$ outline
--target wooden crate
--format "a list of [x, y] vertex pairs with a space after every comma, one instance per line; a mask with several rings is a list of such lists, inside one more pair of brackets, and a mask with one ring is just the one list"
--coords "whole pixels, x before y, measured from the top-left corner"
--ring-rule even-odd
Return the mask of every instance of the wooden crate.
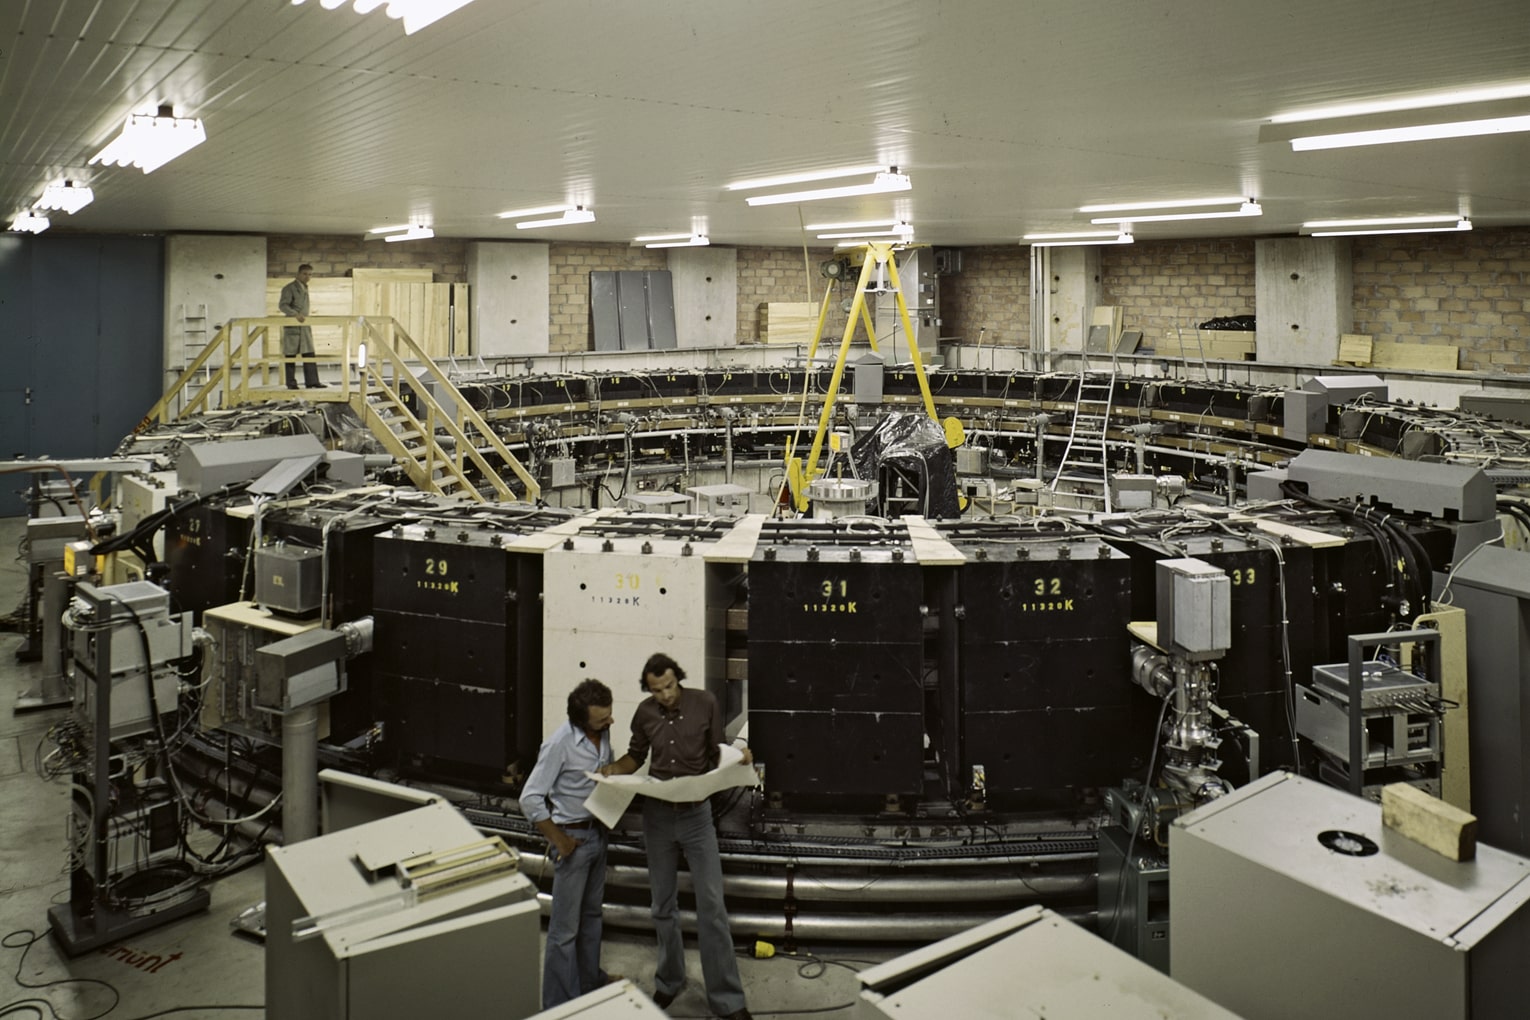
[[759, 333], [763, 343], [791, 343], [808, 344], [812, 342], [817, 326], [819, 306], [811, 302], [770, 302], [759, 305]]
[[1184, 329], [1159, 339], [1155, 345], [1155, 353], [1195, 360], [1254, 360], [1256, 356], [1255, 332], [1249, 331]]

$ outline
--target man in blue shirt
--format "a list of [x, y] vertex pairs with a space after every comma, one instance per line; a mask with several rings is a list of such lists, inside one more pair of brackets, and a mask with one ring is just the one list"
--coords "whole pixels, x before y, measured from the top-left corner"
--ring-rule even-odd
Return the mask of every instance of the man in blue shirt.
[[550, 842], [549, 855], [555, 866], [543, 974], [542, 1006], [545, 1010], [591, 991], [609, 980], [599, 966], [607, 839], [606, 829], [583, 806], [596, 784], [587, 776], [613, 760], [609, 731], [613, 715], [611, 690], [598, 680], [586, 678], [568, 694], [568, 719], [542, 744], [536, 763], [523, 787], [520, 803], [523, 813]]

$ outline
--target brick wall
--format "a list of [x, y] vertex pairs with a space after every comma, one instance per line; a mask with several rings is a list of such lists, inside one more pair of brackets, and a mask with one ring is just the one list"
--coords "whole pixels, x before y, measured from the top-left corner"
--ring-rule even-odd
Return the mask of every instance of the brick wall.
[[[1447, 234], [1354, 238], [1354, 332], [1402, 342], [1442, 339], [1462, 347], [1462, 369], [1530, 373], [1530, 227]], [[1253, 239], [1150, 242], [1103, 248], [1101, 261], [1104, 302], [1122, 306], [1125, 327], [1143, 329], [1145, 346], [1170, 330], [1214, 317], [1255, 312]], [[963, 272], [941, 277], [943, 337], [959, 337], [974, 345], [981, 329], [984, 344], [1029, 346], [1029, 248], [1017, 245], [962, 249]], [[316, 276], [340, 276], [355, 268], [432, 268], [438, 282], [466, 282], [466, 241], [439, 239], [392, 244], [349, 236], [272, 235], [267, 240], [268, 276], [289, 279], [302, 261], [314, 263]], [[611, 243], [553, 244], [550, 248], [550, 349], [556, 352], [589, 350], [591, 346], [588, 273], [592, 270], [649, 270], [667, 268], [667, 252]], [[809, 249], [805, 271], [802, 249], [744, 247], [738, 248], [738, 341], [758, 342], [758, 305], [772, 301], [821, 302], [827, 283], [818, 266], [835, 254], [830, 248]], [[837, 286], [825, 335], [837, 338], [843, 331], [842, 300], [851, 296], [849, 282]]]
[[1460, 368], [1475, 371], [1530, 372], [1530, 227], [1451, 233], [1353, 237], [1354, 331], [1379, 339], [1403, 342], [1447, 341], [1461, 347]]
[[[739, 343], [762, 342], [759, 327], [759, 305], [771, 302], [807, 302], [816, 305], [822, 302], [829, 280], [820, 273], [820, 265], [834, 257], [833, 248], [807, 249], [806, 259], [802, 248], [739, 247], [737, 251], [738, 313], [737, 339]], [[836, 338], [842, 337], [845, 316], [841, 309], [842, 299], [852, 297], [851, 282], [838, 284], [824, 334]]]
[[667, 250], [608, 243], [552, 243], [549, 250], [549, 350], [556, 353], [593, 350], [593, 335], [590, 317], [590, 272], [595, 271], [652, 271], [668, 269]]
[[1014, 245], [1002, 247], [980, 247], [961, 249], [962, 272], [940, 277], [941, 315], [940, 337], [961, 338], [966, 345], [1030, 347], [1030, 248]]
[[434, 271], [436, 283], [466, 283], [466, 258], [467, 244], [465, 240], [435, 238], [405, 242], [391, 243], [380, 240], [366, 240], [353, 235], [270, 235], [267, 239], [267, 277], [274, 279], [291, 279], [302, 262], [312, 263], [316, 277], [340, 277], [357, 268], [381, 269], [429, 268]]
[[1255, 314], [1255, 247], [1252, 239], [1143, 242], [1103, 247], [1101, 259], [1103, 304], [1122, 306], [1124, 328], [1143, 330], [1143, 346], [1148, 347], [1177, 327], [1191, 327], [1213, 317]]

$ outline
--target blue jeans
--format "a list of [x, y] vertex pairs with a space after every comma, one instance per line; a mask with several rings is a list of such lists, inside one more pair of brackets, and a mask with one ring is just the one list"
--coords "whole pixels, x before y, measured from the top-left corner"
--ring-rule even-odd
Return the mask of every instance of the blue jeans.
[[685, 981], [685, 962], [677, 898], [678, 859], [683, 851], [691, 875], [696, 905], [699, 948], [709, 1009], [723, 1017], [746, 1007], [724, 901], [721, 864], [710, 806], [705, 802], [684, 806], [644, 797], [643, 812], [647, 860], [659, 956], [655, 979], [656, 992], [677, 995]]
[[568, 831], [573, 838], [582, 840], [569, 857], [555, 860], [551, 904], [546, 943], [541, 1007], [547, 1009], [573, 999], [602, 985], [606, 977], [599, 965], [604, 891], [607, 837], [604, 829], [596, 827]]

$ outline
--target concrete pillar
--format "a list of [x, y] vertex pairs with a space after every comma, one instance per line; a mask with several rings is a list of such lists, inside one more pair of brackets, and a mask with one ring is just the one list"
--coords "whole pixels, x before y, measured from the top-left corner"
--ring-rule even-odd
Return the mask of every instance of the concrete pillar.
[[1033, 259], [1045, 254], [1045, 272], [1039, 274], [1042, 294], [1032, 294], [1032, 302], [1043, 307], [1046, 330], [1045, 343], [1038, 345], [1043, 349], [1057, 351], [1078, 351], [1083, 350], [1093, 309], [1102, 302], [1101, 253], [1098, 246], [1032, 248]]
[[486, 357], [544, 354], [549, 352], [550, 308], [550, 261], [548, 244], [532, 242], [472, 242], [467, 245], [467, 281], [470, 287], [471, 305], [470, 343], [473, 354]]
[[672, 279], [677, 347], [682, 348], [733, 346], [737, 341], [737, 252], [735, 248], [705, 247], [668, 249], [668, 265]]
[[1287, 364], [1327, 366], [1336, 358], [1340, 335], [1353, 329], [1352, 257], [1348, 238], [1302, 238], [1256, 239], [1255, 244], [1255, 274], [1258, 360]]

